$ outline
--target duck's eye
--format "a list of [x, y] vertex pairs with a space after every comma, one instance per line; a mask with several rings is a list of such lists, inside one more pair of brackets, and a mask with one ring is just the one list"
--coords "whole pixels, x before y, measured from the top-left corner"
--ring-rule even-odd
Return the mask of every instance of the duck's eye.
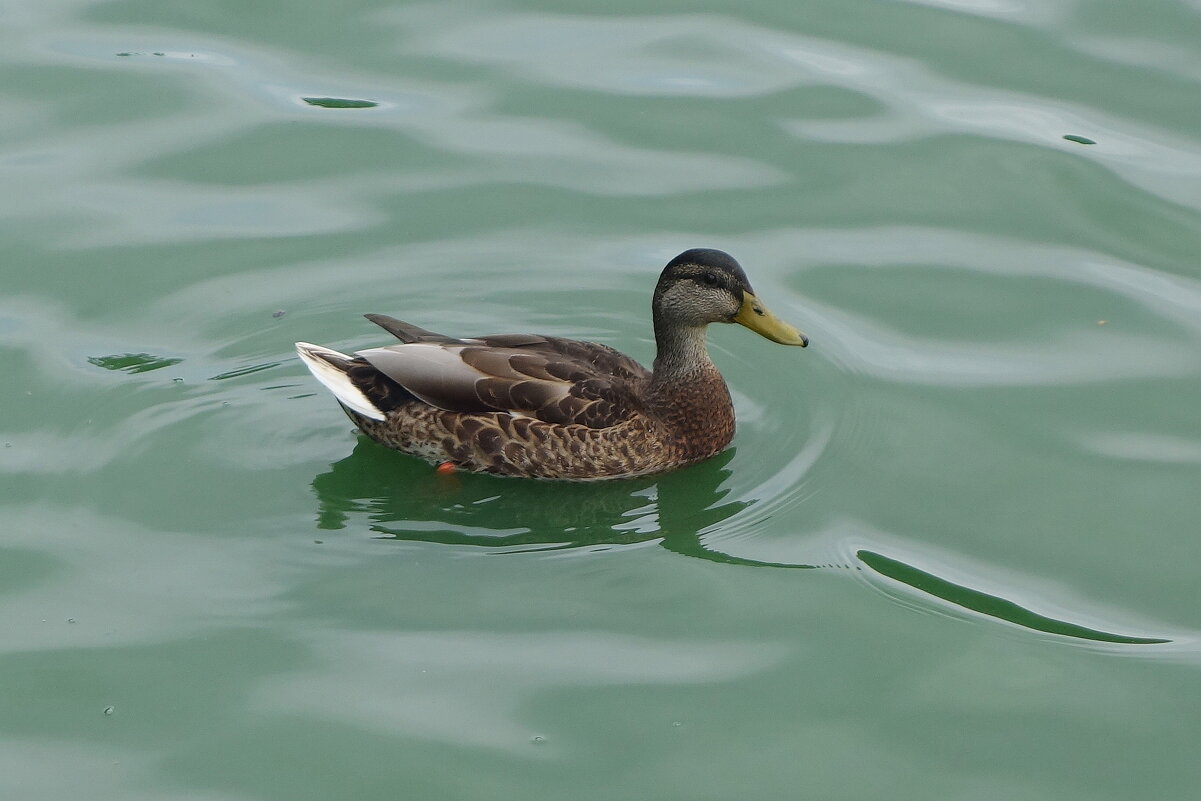
[[701, 277], [704, 283], [709, 286], [716, 286], [719, 280], [717, 274], [713, 272], [704, 272]]

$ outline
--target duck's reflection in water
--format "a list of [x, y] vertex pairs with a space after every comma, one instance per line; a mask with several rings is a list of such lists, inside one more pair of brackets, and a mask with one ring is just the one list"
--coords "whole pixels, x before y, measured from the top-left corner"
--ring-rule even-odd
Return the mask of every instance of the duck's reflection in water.
[[[654, 477], [589, 483], [553, 482], [466, 474], [438, 475], [429, 464], [391, 452], [364, 438], [348, 456], [312, 482], [320, 503], [319, 526], [326, 529], [344, 529], [354, 518], [362, 518], [377, 536], [402, 541], [478, 546], [504, 552], [524, 552], [576, 548], [598, 549], [654, 541], [673, 552], [728, 564], [762, 567], [813, 569], [816, 565], [761, 561], [733, 556], [706, 547], [703, 536], [751, 505], [750, 501], [727, 501], [726, 481], [733, 448], [701, 464]], [[1026, 605], [947, 580], [895, 557], [860, 548], [849, 565], [834, 566], [858, 571], [890, 593], [897, 591], [923, 599], [922, 604], [948, 603], [973, 615], [1005, 621], [1037, 632], [1062, 636], [1068, 641], [1142, 646], [1171, 643], [1171, 638], [1111, 632], [1034, 612]]]
[[377, 535], [405, 541], [479, 546], [514, 551], [539, 551], [570, 548], [599, 548], [658, 540], [662, 546], [677, 553], [731, 564], [801, 568], [813, 566], [758, 561], [728, 555], [706, 548], [700, 536], [750, 505], [747, 501], [723, 501], [729, 490], [721, 486], [730, 473], [726, 466], [735, 453], [732, 448], [701, 464], [663, 475], [623, 480], [576, 483], [501, 478], [470, 474], [439, 475], [426, 463], [391, 452], [363, 438], [351, 454], [312, 482], [320, 504], [318, 524], [323, 529], [344, 529], [352, 518], [363, 517]]

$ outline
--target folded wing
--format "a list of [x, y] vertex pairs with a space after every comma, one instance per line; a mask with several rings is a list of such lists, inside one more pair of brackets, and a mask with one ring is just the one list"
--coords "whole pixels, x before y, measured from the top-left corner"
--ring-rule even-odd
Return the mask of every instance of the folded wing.
[[447, 411], [467, 413], [503, 412], [559, 424], [580, 424], [594, 429], [612, 426], [643, 410], [638, 389], [650, 378], [647, 370], [630, 358], [604, 345], [535, 335], [503, 335], [463, 339], [449, 338], [379, 314], [367, 317], [402, 340], [402, 344], [358, 351], [353, 378], [367, 396], [388, 391], [388, 382], [426, 403]]

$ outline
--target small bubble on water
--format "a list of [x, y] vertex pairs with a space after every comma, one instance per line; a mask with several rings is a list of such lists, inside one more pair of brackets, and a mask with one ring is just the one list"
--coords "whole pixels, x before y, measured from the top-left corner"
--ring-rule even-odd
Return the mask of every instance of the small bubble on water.
[[532, 744], [538, 745], [542, 744], [546, 742], [546, 738], [539, 735], [534, 735], [530, 740]]
[[112, 716], [115, 711], [115, 707], [110, 705], [104, 708], [103, 713], [106, 716]]

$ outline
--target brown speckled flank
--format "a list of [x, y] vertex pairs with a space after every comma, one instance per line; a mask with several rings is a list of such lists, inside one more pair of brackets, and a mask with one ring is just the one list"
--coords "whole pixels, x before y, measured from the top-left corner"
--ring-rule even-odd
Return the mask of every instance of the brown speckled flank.
[[450, 461], [459, 469], [503, 475], [575, 480], [629, 477], [664, 471], [714, 456], [730, 442], [734, 433], [734, 413], [726, 386], [714, 369], [682, 395], [637, 414], [626, 413], [591, 421], [595, 427], [576, 423], [562, 424], [500, 412], [469, 414], [444, 411], [414, 400], [391, 411], [384, 421], [375, 421], [347, 409], [348, 415], [366, 435], [386, 446], [436, 462]]
[[607, 345], [525, 334], [455, 339], [380, 314], [367, 317], [398, 338], [401, 344], [361, 351], [353, 356], [298, 342], [302, 360], [335, 394], [363, 433], [384, 445], [435, 462], [449, 462], [463, 470], [513, 476], [568, 480], [611, 479], [661, 472], [709, 458], [724, 449], [735, 433], [734, 411], [726, 384], [708, 357], [704, 329], [711, 322], [738, 322], [780, 343], [805, 346], [807, 339], [769, 314], [754, 295], [738, 263], [721, 251], [686, 251], [666, 266], [656, 288], [652, 306], [658, 351], [652, 372]]

